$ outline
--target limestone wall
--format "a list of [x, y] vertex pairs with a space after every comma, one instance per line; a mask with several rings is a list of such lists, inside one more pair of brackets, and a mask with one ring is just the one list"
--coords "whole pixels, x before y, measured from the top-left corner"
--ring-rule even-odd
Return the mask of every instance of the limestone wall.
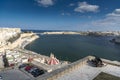
[[[53, 80], [58, 78], [65, 74], [70, 72], [81, 67], [86, 64], [88, 60], [90, 60], [94, 58], [93, 56], [88, 56], [84, 58], [70, 64], [60, 69], [58, 69], [52, 72], [48, 73], [45, 74], [37, 78], [36, 80]], [[106, 59], [102, 59], [103, 62], [107, 64], [118, 66], [120, 66], [120, 62], [107, 60]]]
[[7, 49], [13, 49], [17, 47], [18, 48], [23, 48], [28, 44], [38, 38], [40, 37], [34, 33], [22, 33], [20, 29], [21, 28], [0, 28], [0, 52], [3, 52]]
[[61, 68], [49, 73], [47, 73], [37, 78], [36, 80], [52, 80], [56, 79], [61, 76], [74, 70], [78, 68], [84, 66], [82, 65], [86, 64], [86, 61], [90, 58], [88, 57], [90, 56], [86, 57], [77, 61], [66, 66], [62, 68]]
[[0, 28], [0, 47], [5, 46], [3, 45], [8, 45], [9, 44], [9, 40], [16, 37], [17, 36], [19, 36], [17, 35], [21, 33], [21, 29], [19, 28]]

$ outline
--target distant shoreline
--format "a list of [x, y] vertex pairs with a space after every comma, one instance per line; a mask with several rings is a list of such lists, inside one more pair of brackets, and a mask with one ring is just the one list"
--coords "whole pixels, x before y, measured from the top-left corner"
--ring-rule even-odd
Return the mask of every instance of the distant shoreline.
[[74, 34], [79, 35], [83, 35], [96, 36], [120, 36], [120, 32], [118, 31], [112, 31], [114, 32], [110, 31], [102, 31], [104, 32], [100, 31], [88, 31], [84, 32], [80, 31], [82, 32], [74, 31], [54, 31], [50, 32], [44, 32], [39, 34], [46, 35], [44, 34], [49, 35], [67, 35], [72, 34], [73, 35]]

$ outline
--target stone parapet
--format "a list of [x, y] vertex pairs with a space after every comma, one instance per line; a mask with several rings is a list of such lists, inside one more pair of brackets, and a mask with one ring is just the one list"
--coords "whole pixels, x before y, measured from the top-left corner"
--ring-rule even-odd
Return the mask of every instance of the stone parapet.
[[[56, 70], [52, 72], [48, 73], [45, 74], [40, 76], [41, 77], [39, 77], [34, 80], [54, 80], [62, 76], [62, 75], [66, 75], [65, 74], [70, 72], [81, 67], [86, 64], [87, 64], [87, 61], [92, 59], [95, 57], [91, 56], [88, 56], [84, 58], [70, 64], [68, 64], [68, 65]], [[111, 65], [120, 66], [120, 62], [107, 60], [108, 59], [102, 59], [103, 62]]]

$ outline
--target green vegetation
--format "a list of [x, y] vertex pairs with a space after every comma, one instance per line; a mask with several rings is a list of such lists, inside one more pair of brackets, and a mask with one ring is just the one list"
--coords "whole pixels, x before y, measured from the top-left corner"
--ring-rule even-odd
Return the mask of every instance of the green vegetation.
[[113, 76], [113, 75], [102, 72], [98, 75], [98, 76], [93, 79], [94, 80], [120, 80], [120, 77]]

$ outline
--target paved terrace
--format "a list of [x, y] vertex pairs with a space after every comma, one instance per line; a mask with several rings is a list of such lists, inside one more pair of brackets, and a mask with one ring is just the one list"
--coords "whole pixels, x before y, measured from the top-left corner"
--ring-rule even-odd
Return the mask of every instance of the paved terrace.
[[89, 57], [86, 57], [75, 62], [60, 69], [54, 71], [50, 73], [45, 74], [37, 78], [36, 80], [93, 80], [99, 73], [103, 72], [114, 75], [120, 77], [120, 64], [119, 62], [115, 62], [103, 59], [102, 59], [103, 61], [106, 65], [102, 67], [93, 67], [87, 63], [87, 60], [94, 57], [90, 56], [87, 56]]
[[72, 71], [54, 80], [93, 80], [99, 73], [103, 72], [117, 76], [119, 76], [120, 78], [120, 67], [111, 65], [108, 64], [108, 65], [101, 68], [99, 67], [92, 67], [86, 64], [87, 65], [83, 65], [83, 66], [78, 68], [78, 69]]

